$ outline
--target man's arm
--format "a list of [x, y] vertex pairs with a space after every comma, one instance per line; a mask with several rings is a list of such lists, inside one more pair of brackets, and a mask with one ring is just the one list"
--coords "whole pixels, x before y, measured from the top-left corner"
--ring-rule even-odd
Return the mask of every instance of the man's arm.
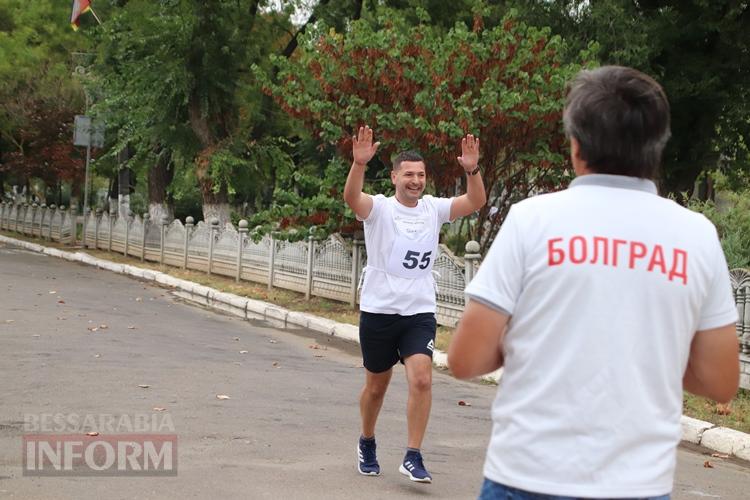
[[481, 176], [481, 171], [474, 175], [469, 175], [477, 168], [479, 157], [479, 139], [470, 134], [462, 139], [462, 156], [457, 158], [458, 161], [467, 174], [467, 191], [464, 195], [454, 198], [451, 204], [450, 217], [451, 222], [457, 218], [469, 215], [483, 206], [486, 202], [486, 195], [484, 185]]
[[502, 350], [502, 344], [509, 316], [471, 299], [466, 306], [464, 313], [454, 334], [448, 350], [448, 365], [454, 376], [460, 379], [468, 379], [495, 371], [503, 365], [504, 360]]
[[380, 144], [379, 142], [373, 143], [373, 131], [367, 126], [359, 128], [358, 134], [353, 137], [353, 162], [348, 175], [344, 189], [344, 200], [359, 218], [363, 220], [367, 218], [372, 210], [373, 202], [371, 196], [362, 192], [364, 181], [364, 174], [367, 164], [374, 156]]
[[735, 396], [739, 383], [739, 346], [734, 323], [723, 327], [696, 332], [691, 344], [690, 354], [687, 367], [683, 379], [683, 386], [685, 390], [697, 395], [707, 397], [721, 403], [728, 403]]

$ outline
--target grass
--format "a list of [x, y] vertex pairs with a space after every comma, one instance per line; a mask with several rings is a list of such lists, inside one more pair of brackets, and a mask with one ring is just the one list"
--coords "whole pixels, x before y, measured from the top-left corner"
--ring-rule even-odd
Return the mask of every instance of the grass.
[[[164, 272], [175, 277], [195, 282], [221, 291], [276, 304], [287, 309], [309, 313], [343, 323], [358, 325], [359, 311], [346, 303], [316, 297], [306, 300], [303, 294], [276, 288], [269, 290], [267, 285], [245, 281], [237, 283], [234, 279], [218, 275], [208, 275], [204, 272], [184, 270], [170, 266], [161, 266], [155, 263], [100, 250], [86, 249], [85, 251], [93, 256], [119, 263], [126, 263], [140, 267]], [[741, 389], [734, 401], [728, 407], [729, 412], [712, 401], [685, 393], [683, 407], [683, 413], [688, 416], [744, 432], [750, 433], [750, 391]], [[440, 350], [447, 350], [454, 329], [440, 325], [437, 330], [436, 347]], [[71, 246], [47, 241], [42, 242], [38, 239], [3, 231], [2, 234], [18, 239], [66, 250], [76, 250]]]

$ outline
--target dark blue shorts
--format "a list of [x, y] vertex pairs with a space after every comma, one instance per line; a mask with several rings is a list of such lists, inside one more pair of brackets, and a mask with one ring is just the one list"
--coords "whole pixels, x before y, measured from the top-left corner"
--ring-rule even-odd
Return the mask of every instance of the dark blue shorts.
[[398, 362], [414, 354], [422, 353], [432, 357], [436, 328], [436, 319], [434, 313], [423, 313], [407, 316], [403, 316], [396, 314], [384, 314], [370, 313], [362, 311], [360, 315], [359, 335], [364, 367], [371, 372], [376, 373], [385, 372]]

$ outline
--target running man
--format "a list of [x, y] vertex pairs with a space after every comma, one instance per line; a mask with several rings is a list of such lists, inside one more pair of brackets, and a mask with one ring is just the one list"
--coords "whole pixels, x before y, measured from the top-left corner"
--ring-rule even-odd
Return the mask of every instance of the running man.
[[433, 480], [424, 465], [420, 451], [431, 408], [432, 356], [436, 331], [436, 285], [431, 271], [436, 256], [441, 225], [472, 213], [485, 204], [486, 196], [478, 165], [479, 139], [469, 134], [461, 140], [462, 155], [456, 158], [467, 174], [467, 193], [453, 198], [438, 198], [422, 194], [426, 184], [426, 167], [422, 156], [413, 151], [401, 152], [392, 161], [391, 179], [395, 189], [395, 196], [371, 195], [362, 192], [366, 165], [374, 156], [380, 143], [373, 143], [373, 130], [366, 126], [360, 128], [353, 140], [353, 161], [344, 190], [344, 199], [364, 225], [368, 264], [363, 271], [361, 292], [360, 341], [365, 371], [365, 384], [360, 395], [361, 433], [358, 446], [358, 471], [364, 475], [380, 475], [380, 468], [376, 457], [375, 426], [392, 374], [393, 366], [400, 361], [404, 364], [409, 390], [407, 409], [408, 440], [406, 453], [399, 471], [413, 481], [429, 483]]

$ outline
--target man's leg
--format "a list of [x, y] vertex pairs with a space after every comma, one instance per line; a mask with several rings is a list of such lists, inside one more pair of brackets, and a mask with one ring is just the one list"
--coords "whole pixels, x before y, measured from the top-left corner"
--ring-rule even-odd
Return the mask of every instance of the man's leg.
[[409, 390], [407, 408], [408, 440], [407, 447], [415, 449], [420, 449], [427, 425], [430, 413], [432, 396], [431, 392], [432, 382], [432, 359], [427, 354], [414, 354], [404, 359]]
[[376, 421], [383, 403], [385, 394], [392, 376], [392, 367], [384, 372], [374, 373], [365, 368], [366, 377], [365, 384], [362, 390], [360, 398], [360, 409], [362, 425], [362, 437], [367, 438], [371, 438], [374, 436]]

